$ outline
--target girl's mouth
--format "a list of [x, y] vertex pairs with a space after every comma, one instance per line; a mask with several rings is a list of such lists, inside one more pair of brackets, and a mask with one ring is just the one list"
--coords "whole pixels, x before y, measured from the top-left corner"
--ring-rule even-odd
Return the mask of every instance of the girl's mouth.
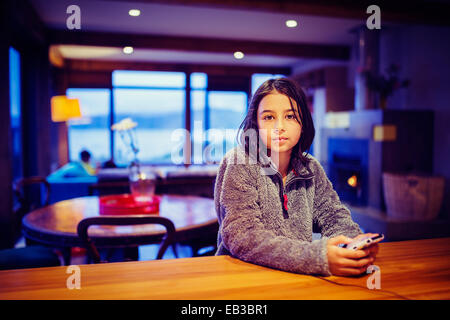
[[275, 144], [281, 145], [285, 143], [288, 139], [284, 137], [278, 137], [274, 139], [273, 139]]

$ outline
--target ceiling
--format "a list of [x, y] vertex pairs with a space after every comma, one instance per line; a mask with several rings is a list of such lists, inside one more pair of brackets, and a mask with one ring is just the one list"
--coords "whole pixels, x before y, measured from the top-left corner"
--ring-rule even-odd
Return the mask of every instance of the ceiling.
[[[127, 1], [81, 0], [75, 1], [81, 10], [81, 31], [67, 30], [66, 19], [71, 15], [66, 13], [67, 6], [76, 3], [72, 0], [29, 0], [47, 28], [73, 33], [80, 32], [103, 32], [135, 35], [151, 35], [173, 37], [189, 37], [214, 39], [267, 42], [272, 48], [279, 44], [319, 44], [351, 46], [356, 37], [349, 30], [365, 23], [367, 14], [361, 12], [361, 19], [351, 18], [337, 18], [322, 16], [293, 13], [263, 10], [250, 10], [239, 7], [231, 8], [223, 8], [211, 6], [183, 5], [178, 3], [190, 3], [190, 1], [174, 1], [178, 4], [163, 4], [150, 1]], [[125, 61], [209, 64], [287, 67], [302, 67], [312, 62], [316, 67], [318, 62], [333, 63], [332, 59], [316, 59], [309, 57], [289, 56], [252, 53], [246, 54], [242, 60], [235, 59], [231, 53], [210, 52], [191, 50], [176, 50], [164, 48], [136, 48], [132, 54], [123, 54], [122, 48], [109, 46], [77, 43], [58, 45], [56, 48], [64, 59], [83, 59]], [[287, 28], [284, 22], [291, 18], [299, 22], [296, 28]], [[127, 13], [131, 9], [139, 9], [141, 13], [140, 17], [132, 17]]]

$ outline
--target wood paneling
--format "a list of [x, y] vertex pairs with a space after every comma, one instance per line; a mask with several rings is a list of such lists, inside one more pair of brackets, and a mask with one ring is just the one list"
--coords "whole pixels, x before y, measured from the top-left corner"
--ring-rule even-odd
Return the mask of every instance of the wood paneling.
[[76, 88], [80, 87], [99, 88], [109, 88], [111, 85], [111, 71], [106, 72], [94, 71], [83, 71], [67, 70], [67, 75], [66, 73], [68, 87]]

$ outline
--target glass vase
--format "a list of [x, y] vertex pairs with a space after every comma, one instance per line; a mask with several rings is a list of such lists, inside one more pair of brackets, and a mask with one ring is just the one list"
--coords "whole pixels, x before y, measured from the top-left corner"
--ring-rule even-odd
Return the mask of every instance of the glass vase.
[[129, 168], [129, 178], [131, 194], [136, 202], [152, 202], [153, 197], [155, 192], [157, 177], [154, 171], [149, 167], [141, 166], [138, 164], [133, 163]]

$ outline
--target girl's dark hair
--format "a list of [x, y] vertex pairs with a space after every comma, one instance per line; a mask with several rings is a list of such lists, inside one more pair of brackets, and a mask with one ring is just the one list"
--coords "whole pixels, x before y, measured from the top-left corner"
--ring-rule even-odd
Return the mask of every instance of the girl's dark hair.
[[291, 157], [298, 157], [304, 165], [309, 161], [307, 155], [312, 144], [315, 134], [315, 130], [311, 114], [308, 108], [305, 95], [302, 89], [291, 80], [286, 78], [279, 78], [265, 81], [255, 92], [251, 99], [247, 114], [239, 128], [238, 137], [238, 143], [245, 148], [247, 153], [251, 150], [250, 145], [251, 141], [245, 136], [245, 132], [250, 129], [254, 129], [257, 135], [256, 148], [259, 156], [260, 152], [259, 147], [260, 142], [257, 121], [257, 112], [259, 104], [263, 98], [274, 91], [287, 96], [297, 103], [297, 111], [291, 101], [291, 104], [293, 110], [297, 121], [301, 124], [302, 132], [299, 141], [292, 151]]

